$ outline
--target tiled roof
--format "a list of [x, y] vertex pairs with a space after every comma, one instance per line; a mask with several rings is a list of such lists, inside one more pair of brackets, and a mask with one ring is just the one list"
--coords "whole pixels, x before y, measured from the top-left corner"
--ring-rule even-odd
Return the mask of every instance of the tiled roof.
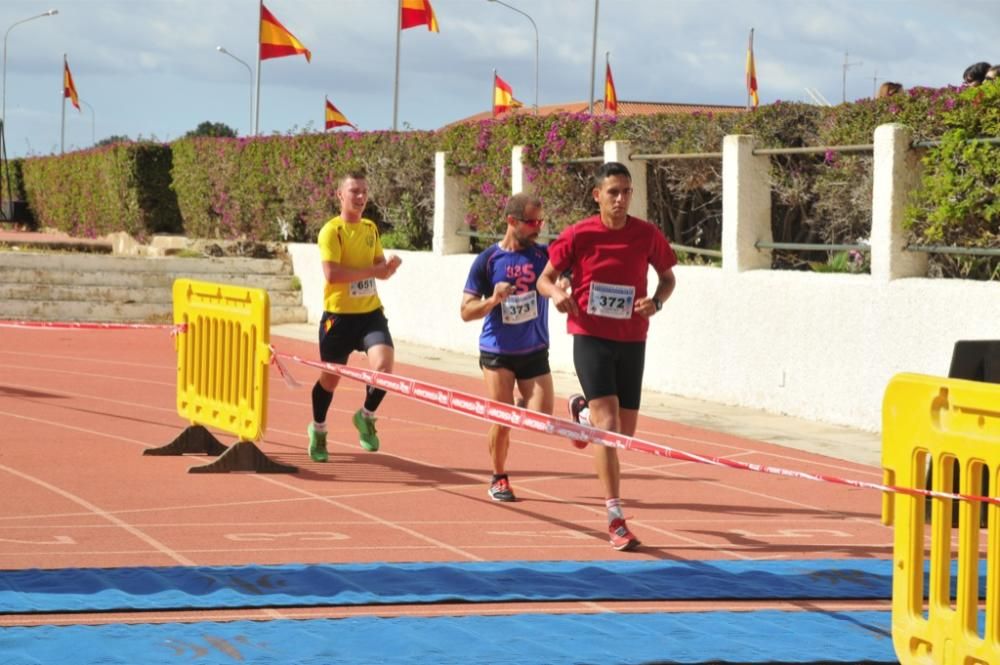
[[[745, 106], [719, 105], [632, 101], [618, 100], [618, 116], [631, 116], [667, 113], [689, 114], [700, 113], [732, 113], [745, 111]], [[539, 106], [539, 115], [549, 115], [559, 113], [588, 113], [588, 103], [583, 101]], [[493, 118], [490, 110], [458, 120], [448, 126], [468, 122], [473, 122]], [[520, 114], [532, 114], [533, 110], [528, 104], [509, 112]], [[594, 102], [594, 115], [604, 115], [603, 101]]]

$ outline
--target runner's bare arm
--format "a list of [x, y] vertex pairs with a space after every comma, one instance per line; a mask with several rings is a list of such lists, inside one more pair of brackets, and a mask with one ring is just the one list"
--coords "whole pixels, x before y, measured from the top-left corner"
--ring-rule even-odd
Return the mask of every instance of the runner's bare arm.
[[537, 281], [537, 290], [543, 296], [550, 298], [558, 311], [568, 313], [579, 314], [578, 308], [574, 299], [569, 295], [561, 284], [566, 282], [560, 279], [561, 272], [554, 267], [549, 261]]
[[466, 293], [463, 298], [460, 315], [463, 321], [470, 321], [483, 318], [488, 315], [491, 310], [510, 295], [513, 286], [507, 282], [500, 282], [495, 285], [493, 294], [488, 298], [483, 298], [477, 295]]
[[635, 306], [634, 311], [640, 315], [648, 317], [654, 315], [658, 310], [654, 298], [658, 300], [661, 307], [672, 294], [676, 285], [676, 278], [671, 268], [669, 268], [659, 275], [657, 287], [651, 296], [638, 300]]
[[361, 268], [349, 268], [338, 262], [330, 261], [322, 262], [324, 277], [328, 283], [347, 283], [372, 277], [379, 279], [387, 279], [393, 275], [401, 262], [398, 256], [392, 256], [387, 261], [383, 255], [376, 258], [372, 266]]

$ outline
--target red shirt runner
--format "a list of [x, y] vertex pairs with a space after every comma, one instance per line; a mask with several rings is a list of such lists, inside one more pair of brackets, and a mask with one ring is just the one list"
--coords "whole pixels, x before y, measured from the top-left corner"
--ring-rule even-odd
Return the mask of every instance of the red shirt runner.
[[[572, 295], [580, 311], [579, 315], [570, 314], [567, 320], [567, 329], [570, 334], [580, 334], [620, 341], [642, 341], [646, 339], [649, 323], [648, 318], [634, 313], [629, 304], [647, 296], [647, 279], [649, 265], [659, 274], [677, 264], [677, 258], [664, 235], [652, 223], [628, 215], [624, 228], [612, 230], [603, 224], [598, 214], [567, 227], [549, 247], [549, 261], [560, 272], [572, 269]], [[588, 311], [592, 291], [595, 296], [594, 306]]]

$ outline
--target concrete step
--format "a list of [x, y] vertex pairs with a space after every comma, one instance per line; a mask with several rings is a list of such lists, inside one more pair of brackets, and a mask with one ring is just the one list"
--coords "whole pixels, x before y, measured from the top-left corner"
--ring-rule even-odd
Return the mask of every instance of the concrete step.
[[242, 257], [198, 258], [108, 256], [92, 254], [56, 254], [0, 251], [0, 319], [48, 321], [167, 322], [172, 319], [172, 285], [175, 279], [183, 277], [202, 281], [255, 287], [267, 290], [271, 300], [271, 323], [301, 323], [307, 320], [307, 310], [302, 306], [301, 293], [289, 262], [279, 259], [255, 259]]
[[52, 254], [29, 252], [0, 252], [0, 271], [11, 269], [28, 269], [46, 271], [62, 271], [124, 273], [161, 273], [194, 275], [223, 274], [249, 274], [292, 275], [291, 263], [280, 259], [256, 259], [241, 257], [197, 258], [109, 256], [105, 255], [72, 253]]
[[[0, 320], [61, 321], [120, 322], [150, 322], [167, 323], [172, 321], [172, 304], [166, 303], [88, 302], [53, 300], [0, 300]], [[304, 323], [307, 319], [307, 310], [301, 306], [284, 306], [271, 304], [270, 320], [272, 324], [293, 323]]]
[[38, 284], [117, 287], [128, 288], [170, 288], [176, 278], [187, 278], [214, 283], [233, 284], [262, 288], [269, 291], [298, 290], [297, 281], [293, 275], [249, 272], [238, 273], [150, 272], [118, 272], [34, 269], [28, 268], [0, 268], [0, 284]]
[[[55, 284], [48, 282], [8, 284], [0, 281], [0, 302], [7, 300], [37, 300], [99, 303], [152, 304], [172, 304], [172, 287], [155, 287], [133, 288], [120, 286]], [[267, 289], [272, 306], [300, 306], [302, 302], [302, 291], [286, 288], [282, 290]]]

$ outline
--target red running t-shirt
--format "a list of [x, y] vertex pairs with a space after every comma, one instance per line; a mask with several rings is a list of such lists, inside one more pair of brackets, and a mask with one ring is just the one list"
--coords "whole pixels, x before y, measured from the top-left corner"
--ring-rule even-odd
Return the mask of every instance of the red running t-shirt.
[[570, 334], [581, 334], [619, 341], [645, 341], [650, 320], [633, 312], [634, 302], [647, 296], [647, 277], [650, 264], [659, 275], [676, 264], [677, 259], [665, 236], [651, 223], [628, 215], [624, 228], [611, 230], [603, 224], [598, 214], [567, 227], [549, 247], [549, 261], [559, 272], [572, 269], [572, 295], [581, 313], [568, 316], [567, 329]]

